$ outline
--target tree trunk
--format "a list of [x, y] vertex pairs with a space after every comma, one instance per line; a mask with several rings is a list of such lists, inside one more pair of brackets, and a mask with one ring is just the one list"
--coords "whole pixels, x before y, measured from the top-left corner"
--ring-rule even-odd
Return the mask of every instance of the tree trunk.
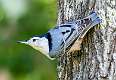
[[58, 59], [58, 63], [57, 67], [58, 71], [58, 80], [116, 80], [116, 21], [116, 0], [58, 0], [58, 24], [64, 23], [68, 21], [73, 21], [84, 17], [88, 15], [91, 10], [91, 8], [95, 8], [94, 9], [102, 19], [102, 23], [89, 30], [85, 37], [84, 37], [83, 41], [81, 45], [81, 50], [72, 54], [71, 53], [69, 54], [63, 55]]

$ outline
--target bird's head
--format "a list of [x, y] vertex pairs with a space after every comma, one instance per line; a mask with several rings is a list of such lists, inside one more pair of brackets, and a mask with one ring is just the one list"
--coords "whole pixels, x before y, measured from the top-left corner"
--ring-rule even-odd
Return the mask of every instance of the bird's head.
[[49, 44], [48, 39], [44, 36], [41, 37], [37, 36], [38, 37], [33, 37], [28, 40], [24, 41], [19, 41], [17, 42], [23, 43], [27, 45], [29, 45], [35, 49], [39, 51], [45, 55], [49, 58], [51, 59], [49, 55]]

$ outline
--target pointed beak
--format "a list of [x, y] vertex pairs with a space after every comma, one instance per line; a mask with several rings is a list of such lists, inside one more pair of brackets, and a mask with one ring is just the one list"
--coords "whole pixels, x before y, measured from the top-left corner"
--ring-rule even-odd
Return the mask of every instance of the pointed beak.
[[19, 43], [28, 44], [28, 42], [26, 41], [16, 41]]

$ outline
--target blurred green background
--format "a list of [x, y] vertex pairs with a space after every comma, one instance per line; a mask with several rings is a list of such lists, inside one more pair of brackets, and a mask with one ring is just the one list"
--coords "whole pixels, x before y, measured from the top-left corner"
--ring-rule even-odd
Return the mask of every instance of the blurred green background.
[[33, 36], [42, 34], [46, 32], [55, 25], [56, 21], [56, 1], [54, 0], [0, 0], [0, 80], [56, 80], [56, 61], [52, 61], [47, 58], [39, 52], [35, 50], [29, 46], [22, 44], [17, 43], [18, 40], [24, 40], [28, 39]]

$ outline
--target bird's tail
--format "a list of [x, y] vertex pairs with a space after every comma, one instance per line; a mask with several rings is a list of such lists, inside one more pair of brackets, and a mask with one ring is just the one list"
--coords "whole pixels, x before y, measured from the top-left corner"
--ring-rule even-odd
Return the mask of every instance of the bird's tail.
[[80, 33], [80, 38], [83, 38], [88, 31], [90, 29], [96, 25], [100, 23], [101, 23], [102, 20], [97, 16], [97, 13], [93, 12], [91, 12], [89, 16], [85, 17], [85, 18], [80, 20], [80, 26], [78, 28], [78, 33]]

